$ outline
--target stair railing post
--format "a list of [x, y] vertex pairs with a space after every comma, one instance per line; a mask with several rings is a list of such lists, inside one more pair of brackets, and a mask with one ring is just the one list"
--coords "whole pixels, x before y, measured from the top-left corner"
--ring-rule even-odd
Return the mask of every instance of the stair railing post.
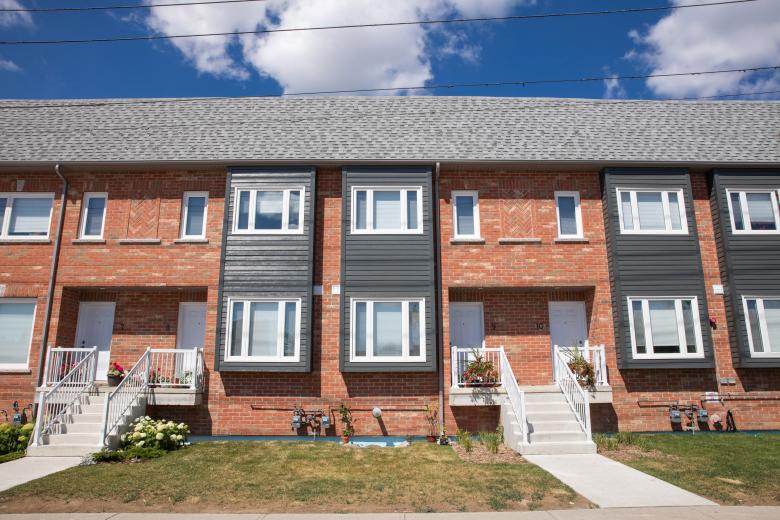
[[93, 346], [91, 355], [92, 357], [92, 368], [91, 381], [93, 385], [96, 380], [97, 368], [98, 363], [97, 362], [97, 357], [98, 355], [97, 350], [97, 346]]
[[457, 349], [456, 345], [451, 345], [451, 355], [450, 359], [451, 369], [451, 386], [455, 387], [459, 386], [458, 368]]
[[48, 344], [45, 359], [44, 372], [43, 379], [40, 386], [46, 387], [48, 383], [49, 372], [50, 358], [52, 346]]
[[45, 416], [46, 399], [46, 393], [44, 390], [40, 395], [40, 400], [38, 406], [38, 416], [35, 423], [33, 435], [33, 440], [32, 445], [37, 446], [41, 444], [41, 440], [42, 424], [44, 420]]
[[144, 384], [144, 389], [148, 388], [149, 384], [149, 372], [152, 368], [151, 363], [151, 347], [147, 347], [145, 354], [146, 359], [144, 364], [146, 365], [144, 372], [143, 382]]

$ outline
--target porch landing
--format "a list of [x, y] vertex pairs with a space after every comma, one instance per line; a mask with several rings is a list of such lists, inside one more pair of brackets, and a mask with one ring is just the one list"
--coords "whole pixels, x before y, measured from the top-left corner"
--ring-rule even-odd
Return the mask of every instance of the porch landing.
[[[507, 399], [507, 391], [502, 385], [498, 387], [450, 387], [449, 392], [449, 406], [496, 406], [504, 404]], [[608, 385], [600, 385], [586, 391], [590, 399], [590, 404], [612, 403], [612, 388]], [[561, 389], [555, 384], [548, 385], [520, 385], [519, 389], [527, 394], [542, 393], [559, 393]]]

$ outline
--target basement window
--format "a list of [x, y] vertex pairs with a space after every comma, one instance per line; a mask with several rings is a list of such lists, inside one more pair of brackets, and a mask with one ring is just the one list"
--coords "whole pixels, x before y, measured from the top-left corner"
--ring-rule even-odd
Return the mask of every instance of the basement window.
[[0, 350], [0, 370], [14, 370], [27, 369], [35, 316], [36, 301], [32, 299], [22, 299], [0, 298]]
[[235, 198], [234, 233], [241, 234], [301, 234], [303, 230], [303, 215], [304, 187], [291, 189], [265, 190], [237, 190]]
[[639, 189], [628, 189], [618, 188], [617, 193], [621, 234], [688, 234], [687, 221], [682, 190], [666, 191]]
[[425, 325], [424, 321], [425, 299], [378, 299], [374, 300], [352, 299], [351, 306], [350, 360], [354, 362], [425, 362]]
[[0, 193], [0, 239], [9, 240], [48, 240], [53, 202], [53, 193]]
[[628, 300], [630, 329], [634, 359], [659, 358], [703, 358], [702, 338], [697, 297], [672, 298], [664, 297], [635, 298], [631, 296]]
[[732, 191], [726, 189], [729, 210], [731, 218], [732, 232], [736, 234], [775, 234], [780, 232], [777, 193], [773, 190]]
[[297, 362], [300, 358], [300, 300], [229, 300], [229, 307], [226, 361], [273, 362]]
[[751, 356], [756, 357], [780, 357], [780, 298], [743, 297], [743, 302], [747, 332]]
[[351, 230], [352, 234], [417, 234], [422, 233], [422, 187], [352, 187], [352, 212]]

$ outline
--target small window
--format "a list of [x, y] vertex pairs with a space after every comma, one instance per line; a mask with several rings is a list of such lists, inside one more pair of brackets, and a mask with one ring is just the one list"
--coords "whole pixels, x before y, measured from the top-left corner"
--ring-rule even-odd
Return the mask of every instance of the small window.
[[756, 357], [780, 357], [780, 298], [767, 298], [743, 297], [744, 311], [751, 356]]
[[564, 239], [569, 238], [574, 239], [583, 238], [583, 230], [580, 203], [580, 197], [578, 192], [556, 192], [555, 195], [557, 220], [558, 226], [558, 238]]
[[352, 187], [352, 234], [359, 234], [363, 233], [384, 234], [422, 233], [422, 187], [400, 188], [384, 188]]
[[49, 234], [51, 215], [53, 203], [53, 194], [34, 193], [9, 193], [0, 195], [0, 239], [47, 239]]
[[628, 304], [632, 346], [635, 358], [670, 358], [703, 357], [702, 340], [697, 299], [693, 297], [685, 298], [672, 298], [655, 297], [651, 298], [628, 298]]
[[617, 188], [618, 208], [621, 230], [622, 234], [688, 234], [687, 221], [682, 190], [672, 191], [638, 190]]
[[474, 191], [452, 191], [453, 219], [454, 237], [466, 239], [479, 239], [480, 237], [478, 192]]
[[208, 201], [208, 192], [185, 192], [182, 204], [181, 239], [200, 239], [205, 238], [205, 232]]
[[36, 301], [27, 299], [0, 299], [0, 350], [0, 369], [27, 369], [35, 315]]
[[416, 362], [425, 361], [425, 348], [424, 299], [413, 300], [352, 300], [351, 326], [351, 361], [360, 362]]
[[777, 192], [773, 190], [739, 191], [727, 190], [728, 205], [731, 217], [732, 232], [736, 234], [758, 234], [763, 233], [770, 234], [780, 232], [780, 216], [778, 212], [778, 205]]
[[103, 237], [107, 200], [107, 193], [85, 193], [82, 205], [80, 237], [88, 239], [99, 239]]
[[300, 344], [300, 300], [256, 300], [234, 301], [230, 300], [229, 305], [230, 316], [226, 354], [226, 361], [280, 362], [295, 362], [299, 360]]
[[234, 228], [234, 233], [255, 234], [295, 234], [302, 233], [304, 189], [299, 187], [294, 189], [262, 190], [237, 190], [235, 199], [236, 205]]

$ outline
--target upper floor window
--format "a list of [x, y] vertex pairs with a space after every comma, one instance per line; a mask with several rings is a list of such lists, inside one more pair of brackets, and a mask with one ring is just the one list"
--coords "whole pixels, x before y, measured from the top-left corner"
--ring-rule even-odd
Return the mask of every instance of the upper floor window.
[[200, 239], [205, 238], [205, 231], [208, 200], [208, 192], [185, 192], [182, 204], [181, 231], [180, 235], [182, 239]]
[[660, 358], [703, 357], [702, 340], [697, 297], [673, 298], [660, 297], [640, 298], [628, 297], [631, 337], [634, 357], [639, 359], [644, 358]]
[[639, 189], [629, 189], [617, 188], [618, 206], [622, 234], [688, 234], [687, 221], [682, 190], [666, 191]]
[[559, 192], [555, 192], [556, 210], [558, 229], [558, 238], [564, 239], [569, 238], [575, 239], [579, 238], [583, 238], [583, 229], [580, 205], [580, 197], [579, 192], [563, 191]]
[[350, 360], [356, 362], [414, 362], [425, 361], [425, 325], [424, 321], [425, 299], [353, 299], [351, 303], [351, 342]]
[[728, 204], [731, 217], [732, 230], [735, 234], [758, 233], [776, 233], [780, 231], [777, 194], [774, 190], [735, 191], [727, 190]]
[[300, 357], [300, 300], [230, 300], [229, 305], [228, 332], [226, 354], [226, 361], [279, 362], [297, 362]]
[[0, 193], [0, 239], [48, 239], [53, 201], [53, 193]]
[[29, 299], [6, 299], [0, 298], [0, 341], [0, 369], [27, 369], [32, 336], [36, 304], [35, 300]]
[[452, 191], [454, 237], [467, 239], [472, 238], [480, 238], [478, 193], [475, 191]]
[[266, 234], [297, 234], [302, 233], [304, 189], [300, 188], [289, 189], [237, 190], [234, 232], [239, 233]]
[[363, 233], [389, 234], [410, 233], [422, 233], [422, 187], [352, 187], [352, 233], [358, 234]]
[[85, 193], [82, 205], [81, 218], [81, 225], [79, 235], [82, 238], [88, 238], [98, 239], [103, 237], [105, 216], [107, 203], [107, 193]]
[[743, 304], [745, 313], [750, 351], [752, 356], [759, 357], [780, 357], [780, 298], [767, 298], [743, 297]]

